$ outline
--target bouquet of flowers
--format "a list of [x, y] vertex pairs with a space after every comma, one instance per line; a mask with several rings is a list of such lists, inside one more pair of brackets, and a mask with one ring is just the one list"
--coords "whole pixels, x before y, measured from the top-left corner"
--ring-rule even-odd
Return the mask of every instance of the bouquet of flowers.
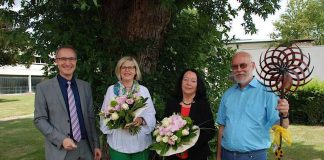
[[145, 109], [147, 98], [142, 98], [144, 97], [137, 95], [139, 94], [130, 94], [126, 95], [118, 96], [112, 99], [106, 108], [106, 109], [100, 112], [99, 115], [103, 117], [104, 121], [104, 122], [109, 128], [110, 129], [114, 129], [121, 128], [128, 129], [130, 134], [133, 135], [137, 134], [140, 130], [140, 126], [134, 126], [133, 124], [133, 120]]
[[175, 154], [184, 152], [185, 151], [194, 145], [198, 139], [200, 132], [199, 127], [194, 125], [190, 117], [184, 117], [177, 114], [173, 114], [172, 116], [164, 118], [156, 127], [154, 131], [153, 132], [153, 137], [154, 141], [152, 145], [151, 144], [151, 149], [156, 151], [160, 156], [167, 156]]

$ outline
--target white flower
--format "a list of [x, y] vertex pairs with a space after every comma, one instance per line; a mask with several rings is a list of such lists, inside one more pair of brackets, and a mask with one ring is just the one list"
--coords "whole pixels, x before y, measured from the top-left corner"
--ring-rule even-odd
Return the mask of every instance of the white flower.
[[125, 110], [128, 110], [129, 109], [129, 105], [125, 103], [123, 104], [122, 105], [121, 107]]
[[157, 128], [155, 131], [154, 129], [153, 135], [155, 136], [159, 134], [159, 130]]
[[109, 118], [105, 118], [104, 120], [103, 118], [103, 123], [106, 124], [111, 120]]
[[165, 134], [168, 136], [172, 136], [174, 134], [170, 131]]
[[119, 117], [118, 113], [116, 112], [115, 112], [111, 114], [111, 119], [113, 120], [117, 120]]
[[187, 123], [187, 121], [185, 120], [183, 120], [183, 124], [186, 125]]
[[170, 123], [171, 119], [169, 118], [164, 118], [162, 121], [162, 126], [167, 127], [171, 124]]
[[141, 97], [134, 94], [133, 97], [135, 100], [136, 101], [140, 100], [141, 98]]
[[162, 138], [162, 136], [158, 135], [156, 138], [156, 142], [161, 142]]
[[187, 129], [183, 129], [185, 130], [182, 130], [182, 135], [185, 136], [189, 135], [189, 131]]
[[107, 110], [110, 111], [114, 109], [113, 107], [109, 106], [108, 106]]
[[168, 136], [164, 136], [162, 139], [163, 142], [166, 143], [168, 142], [169, 138]]
[[175, 135], [173, 135], [172, 137], [171, 135], [171, 140], [174, 141], [175, 141], [179, 138]]

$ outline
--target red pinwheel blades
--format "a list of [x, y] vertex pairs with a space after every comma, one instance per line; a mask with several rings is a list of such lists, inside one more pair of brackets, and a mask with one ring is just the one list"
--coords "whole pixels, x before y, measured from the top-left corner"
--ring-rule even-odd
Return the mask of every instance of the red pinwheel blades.
[[[301, 49], [296, 45], [295, 46], [285, 47], [278, 47], [274, 49], [268, 49], [266, 53], [261, 55], [259, 61], [260, 69], [256, 70], [258, 75], [263, 81], [263, 85], [269, 88], [270, 91], [274, 92], [282, 98], [286, 94], [289, 92], [295, 92], [299, 86], [302, 86], [306, 84], [311, 80], [310, 76], [313, 71], [314, 67], [310, 68], [310, 55], [307, 56], [303, 54]], [[261, 59], [263, 56], [263, 60]]]

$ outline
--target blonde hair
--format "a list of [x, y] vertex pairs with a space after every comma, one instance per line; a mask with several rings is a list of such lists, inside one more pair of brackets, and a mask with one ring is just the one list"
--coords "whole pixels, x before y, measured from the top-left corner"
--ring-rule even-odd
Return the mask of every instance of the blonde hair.
[[136, 59], [130, 56], [124, 56], [126, 57], [122, 57], [118, 62], [115, 68], [115, 73], [119, 81], [121, 81], [121, 76], [120, 74], [122, 65], [127, 61], [133, 62], [135, 66], [136, 73], [134, 79], [137, 80], [141, 80], [141, 72], [139, 68], [139, 66], [136, 60], [134, 60]]

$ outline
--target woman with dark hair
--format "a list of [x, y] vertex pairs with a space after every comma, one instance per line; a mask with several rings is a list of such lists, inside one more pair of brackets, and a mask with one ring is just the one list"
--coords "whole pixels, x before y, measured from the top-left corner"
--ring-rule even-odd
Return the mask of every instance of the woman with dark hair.
[[193, 69], [186, 69], [181, 75], [176, 86], [175, 91], [175, 95], [168, 102], [166, 106], [164, 116], [166, 117], [170, 116], [175, 113], [179, 113], [183, 116], [189, 116], [193, 120], [193, 124], [199, 126], [200, 130], [200, 134], [198, 140], [195, 145], [183, 153], [174, 155], [167, 157], [168, 160], [177, 160], [181, 159], [194, 160], [206, 160], [210, 154], [210, 149], [208, 143], [214, 136], [215, 134], [213, 115], [210, 106], [210, 104], [207, 97], [206, 90], [203, 80], [197, 71]]

